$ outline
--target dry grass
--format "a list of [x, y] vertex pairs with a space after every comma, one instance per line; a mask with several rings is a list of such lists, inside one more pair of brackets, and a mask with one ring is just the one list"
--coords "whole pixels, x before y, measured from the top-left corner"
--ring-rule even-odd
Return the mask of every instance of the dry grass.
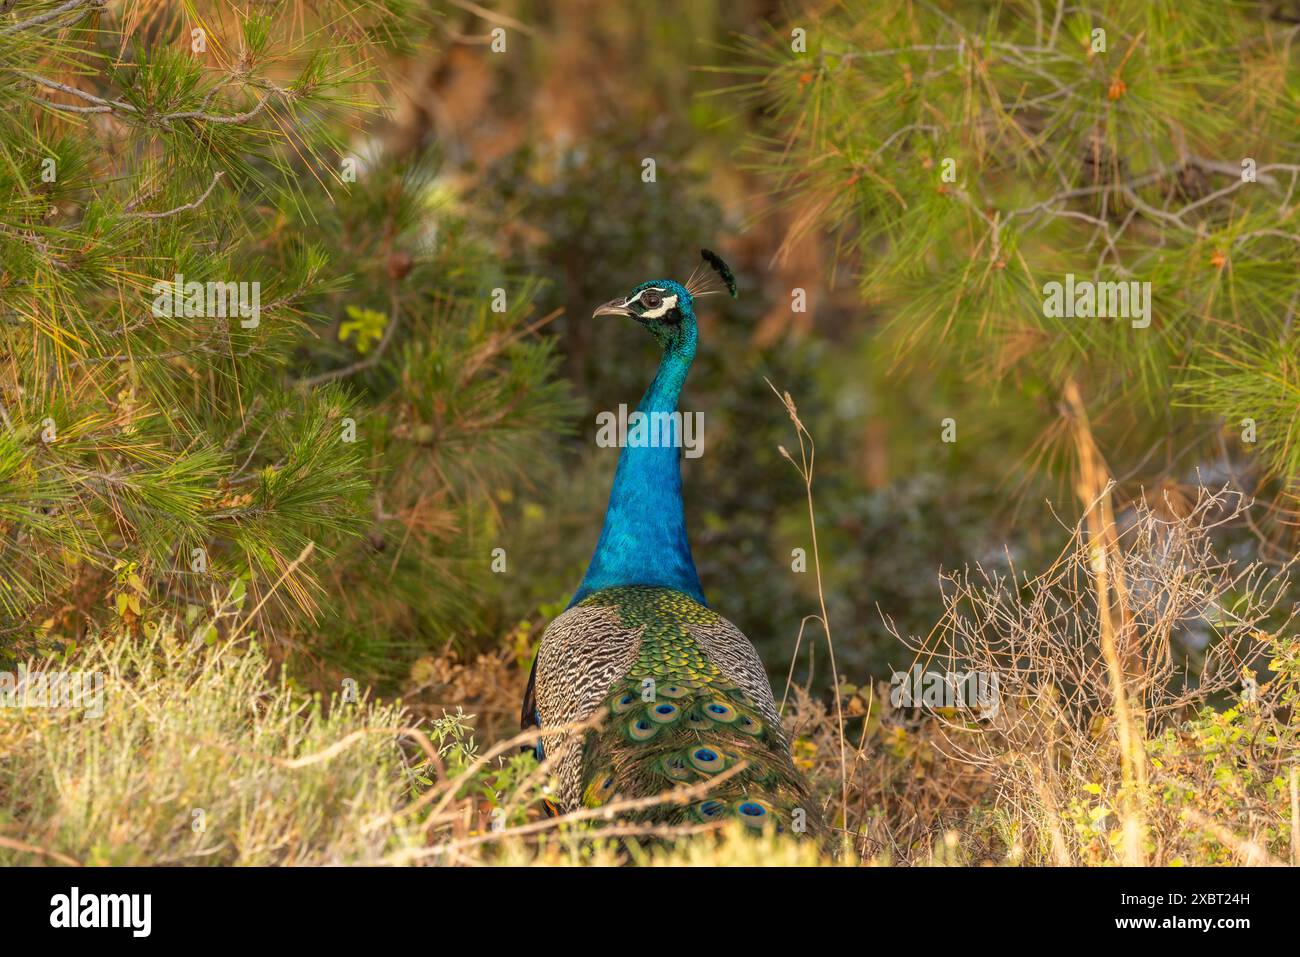
[[[946, 577], [943, 617], [928, 637], [899, 640], [926, 670], [995, 672], [1001, 692], [996, 709], [895, 707], [887, 684], [848, 687], [838, 704], [793, 686], [786, 711], [797, 757], [843, 840], [838, 863], [947, 864], [1098, 864], [1123, 862], [1134, 826], [1145, 863], [1273, 863], [1295, 858], [1297, 732], [1291, 715], [1300, 699], [1300, 645], [1277, 604], [1283, 580], [1257, 566], [1238, 567], [1214, 556], [1210, 534], [1243, 506], [1206, 492], [1188, 511], [1170, 516], [1141, 505], [1122, 516], [1107, 569], [1127, 582], [1129, 626], [1117, 633], [1117, 653], [1135, 669], [1124, 675], [1150, 786], [1129, 803], [1109, 667], [1099, 647], [1096, 552], [1084, 518], [1053, 567], [1034, 577], [976, 567]], [[518, 752], [531, 735], [502, 736], [480, 751], [469, 714], [443, 711], [416, 695], [416, 709], [441, 715], [421, 720], [393, 704], [322, 702], [274, 681], [256, 644], [246, 641], [194, 645], [164, 630], [152, 640], [119, 636], [88, 645], [75, 667], [104, 674], [108, 696], [101, 717], [69, 709], [0, 708], [0, 861], [130, 864], [512, 863], [575, 864], [834, 863], [811, 842], [753, 838], [739, 833], [665, 833], [619, 821], [626, 802], [556, 821], [539, 813], [549, 768]], [[465, 662], [450, 655], [420, 663], [416, 676], [424, 694], [504, 706], [523, 671], [512, 655], [487, 655]], [[1214, 632], [1202, 658], [1182, 662], [1171, 652], [1189, 627]], [[1269, 680], [1253, 683], [1242, 667], [1267, 661]], [[657, 800], [684, 800], [699, 795], [673, 792]]]
[[0, 707], [0, 748], [8, 757], [0, 767], [0, 835], [39, 851], [0, 845], [0, 863], [29, 863], [55, 855], [83, 864], [332, 864], [371, 861], [407, 838], [400, 826], [368, 832], [361, 826], [370, 816], [402, 807], [412, 784], [403, 754], [393, 741], [404, 720], [397, 706], [366, 701], [329, 710], [268, 677], [268, 664], [255, 642], [228, 642], [211, 649], [162, 630], [152, 639], [108, 638], [88, 646], [73, 664], [32, 664], [32, 669], [74, 669], [103, 675], [105, 695], [102, 715], [72, 708]]
[[[1067, 865], [1117, 863], [1252, 863], [1287, 859], [1296, 823], [1288, 792], [1298, 753], [1294, 713], [1300, 689], [1292, 611], [1279, 606], [1287, 578], [1257, 565], [1239, 566], [1216, 557], [1210, 540], [1214, 527], [1236, 520], [1244, 506], [1234, 497], [1206, 492], [1183, 514], [1160, 513], [1140, 502], [1124, 516], [1102, 565], [1090, 513], [1074, 528], [1068, 545], [1049, 569], [1035, 576], [977, 567], [945, 576], [943, 616], [928, 637], [900, 640], [925, 672], [997, 675], [995, 707], [959, 701], [954, 708], [891, 708], [883, 686], [868, 706], [859, 691], [851, 710], [868, 710], [853, 763], [854, 813], [849, 822], [860, 855], [921, 862], [933, 856], [939, 837], [971, 861]], [[1125, 663], [1118, 681], [1102, 643], [1106, 634], [1099, 602], [1101, 575], [1127, 582], [1122, 629], [1116, 629], [1114, 656]], [[835, 760], [827, 737], [832, 724], [806, 696], [797, 706], [826, 776]], [[1209, 636], [1203, 655], [1188, 659], [1175, 651], [1196, 630]], [[911, 762], [915, 775], [886, 774], [891, 756]]]

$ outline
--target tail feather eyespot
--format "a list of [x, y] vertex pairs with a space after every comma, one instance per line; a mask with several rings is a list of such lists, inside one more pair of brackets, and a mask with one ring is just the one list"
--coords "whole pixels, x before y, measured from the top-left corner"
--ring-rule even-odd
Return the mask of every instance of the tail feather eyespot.
[[738, 817], [748, 826], [761, 828], [774, 819], [774, 816], [766, 804], [752, 798], [748, 798], [736, 805], [735, 811]]
[[705, 715], [715, 721], [722, 723], [731, 723], [737, 719], [738, 713], [732, 706], [721, 700], [715, 699], [706, 704], [703, 709]]
[[735, 722], [735, 727], [743, 733], [756, 736], [761, 734], [763, 729], [762, 722], [748, 715], [741, 714]]
[[627, 732], [633, 741], [641, 742], [648, 741], [656, 735], [660, 726], [643, 717], [638, 717], [629, 722], [627, 726]]
[[603, 769], [593, 777], [584, 794], [584, 805], [591, 807], [596, 807], [605, 803], [614, 796], [616, 788], [616, 778], [610, 769]]
[[709, 730], [712, 726], [708, 720], [696, 711], [692, 710], [688, 714], [685, 721], [686, 725], [691, 729], [697, 731]]
[[708, 822], [717, 820], [723, 817], [726, 813], [728, 809], [726, 803], [713, 799], [708, 799], [695, 804], [695, 813], [702, 820]]
[[661, 766], [665, 774], [674, 781], [688, 781], [694, 778], [694, 774], [688, 766], [685, 759], [680, 755], [669, 755], [662, 760]]
[[659, 724], [670, 724], [676, 721], [681, 715], [681, 711], [676, 705], [666, 702], [660, 702], [648, 708], [647, 713], [650, 720]]
[[717, 749], [707, 746], [701, 746], [693, 749], [689, 752], [688, 757], [689, 763], [702, 772], [709, 774], [717, 773], [725, 768], [727, 762], [725, 756]]

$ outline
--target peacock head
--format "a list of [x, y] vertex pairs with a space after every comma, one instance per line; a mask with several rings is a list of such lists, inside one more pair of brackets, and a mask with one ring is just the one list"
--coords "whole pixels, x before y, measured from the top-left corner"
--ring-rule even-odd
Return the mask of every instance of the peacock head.
[[[593, 316], [624, 316], [632, 318], [647, 328], [666, 350], [685, 344], [694, 345], [697, 333], [694, 306], [696, 297], [720, 291], [712, 285], [706, 271], [702, 278], [699, 269], [684, 285], [672, 280], [654, 280], [641, 283], [626, 297], [613, 300], [597, 308]], [[736, 297], [736, 284], [730, 269], [717, 255], [707, 250], [701, 250], [704, 261], [716, 271], [732, 296]]]
[[696, 335], [696, 320], [694, 310], [694, 299], [686, 287], [673, 280], [653, 280], [637, 285], [627, 297], [613, 300], [597, 308], [593, 316], [627, 316], [645, 326], [666, 350], [676, 344], [693, 340]]

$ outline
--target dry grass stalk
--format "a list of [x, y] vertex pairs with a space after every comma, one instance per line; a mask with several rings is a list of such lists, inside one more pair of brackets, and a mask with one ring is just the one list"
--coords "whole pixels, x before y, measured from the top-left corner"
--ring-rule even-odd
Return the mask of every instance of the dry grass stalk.
[[[815, 446], [812, 437], [798, 416], [797, 408], [789, 392], [780, 392], [769, 380], [765, 380], [774, 393], [780, 398], [795, 428], [800, 452], [800, 459], [798, 463], [782, 445], [778, 447], [779, 452], [796, 470], [804, 483], [816, 584], [819, 604], [819, 615], [815, 616], [825, 636], [834, 689], [837, 724], [840, 746], [841, 821], [847, 836], [848, 810], [847, 745], [842, 700], [839, 691], [841, 683], [835, 656], [834, 646], [822, 581], [812, 486], [815, 462]], [[783, 704], [790, 688], [787, 682], [786, 692], [782, 697]], [[792, 658], [797, 658], [799, 649], [797, 644]], [[798, 640], [802, 639], [803, 629], [802, 625]]]
[[1091, 433], [1087, 413], [1075, 381], [1068, 381], [1064, 394], [1071, 415], [1077, 455], [1078, 472], [1076, 490], [1085, 514], [1094, 559], [1100, 646], [1107, 667], [1120, 746], [1122, 779], [1121, 806], [1124, 840], [1124, 864], [1139, 867], [1144, 863], [1144, 828], [1141, 809], [1145, 802], [1147, 782], [1143, 720], [1129, 692], [1130, 677], [1140, 680], [1141, 656], [1131, 652], [1122, 662], [1116, 632], [1116, 616], [1125, 646], [1131, 649], [1137, 645], [1132, 634], [1133, 620], [1129, 610], [1122, 563], [1117, 561], [1118, 541], [1112, 501], [1113, 480]]

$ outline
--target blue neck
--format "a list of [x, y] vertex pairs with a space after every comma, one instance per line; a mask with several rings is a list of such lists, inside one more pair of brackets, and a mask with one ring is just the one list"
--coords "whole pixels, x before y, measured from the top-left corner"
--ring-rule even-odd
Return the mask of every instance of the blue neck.
[[[661, 586], [681, 591], [704, 605], [705, 599], [691, 553], [683, 512], [679, 447], [633, 447], [629, 444], [621, 451], [602, 531], [595, 551], [582, 582], [570, 605], [576, 604], [594, 591], [615, 586], [638, 584]], [[666, 348], [658, 373], [637, 408], [645, 414], [676, 412], [680, 393], [695, 354], [695, 337], [693, 328], [690, 335]]]

